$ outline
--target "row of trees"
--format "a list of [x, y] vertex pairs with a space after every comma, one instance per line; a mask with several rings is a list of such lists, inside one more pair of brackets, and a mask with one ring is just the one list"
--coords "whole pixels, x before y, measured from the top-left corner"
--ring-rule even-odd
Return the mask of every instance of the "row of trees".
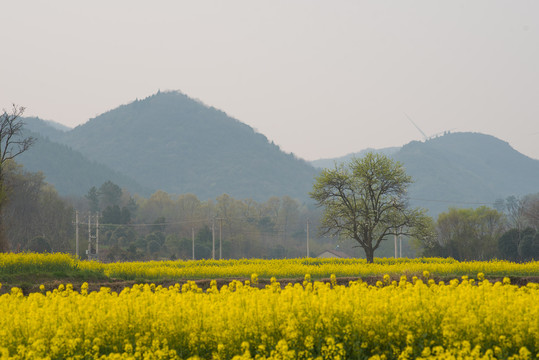
[[239, 200], [224, 194], [214, 200], [202, 201], [192, 194], [172, 195], [159, 190], [148, 198], [133, 198], [125, 194], [117, 203], [109, 205], [102, 210], [101, 222], [103, 230], [102, 244], [111, 250], [107, 256], [111, 260], [127, 258], [162, 258], [166, 257], [190, 259], [193, 255], [193, 237], [196, 258], [233, 258], [256, 257], [265, 258], [298, 257], [306, 255], [306, 228], [309, 217], [313, 225], [311, 249], [317, 253], [324, 245], [321, 240], [314, 236], [318, 211], [287, 196], [270, 198], [265, 202], [257, 202], [251, 199]]
[[423, 250], [422, 255], [429, 256], [452, 257], [458, 260], [484, 260], [499, 258], [514, 261], [527, 261], [533, 259], [539, 259], [539, 237], [536, 233], [539, 229], [539, 194], [533, 194], [522, 198], [510, 197], [496, 201], [495, 205], [496, 209], [484, 206], [474, 209], [457, 209], [453, 208], [439, 215], [435, 227], [437, 236], [423, 240], [419, 244]]
[[71, 252], [73, 247], [74, 230], [73, 223], [73, 207], [58, 195], [55, 189], [44, 181], [44, 176], [40, 173], [30, 173], [23, 170], [22, 166], [12, 162], [4, 163], [4, 183], [8, 197], [2, 207], [2, 219], [5, 225], [5, 238], [10, 240], [7, 245], [14, 251], [20, 251], [24, 250], [37, 251], [47, 250], [59, 252]]

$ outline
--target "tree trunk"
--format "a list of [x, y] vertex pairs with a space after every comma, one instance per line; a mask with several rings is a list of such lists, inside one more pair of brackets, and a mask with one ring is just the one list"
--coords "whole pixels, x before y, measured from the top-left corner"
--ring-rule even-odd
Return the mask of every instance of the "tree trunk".
[[373, 263], [374, 261], [374, 249], [371, 248], [373, 247], [364, 247], [364, 251], [366, 256], [367, 263]]

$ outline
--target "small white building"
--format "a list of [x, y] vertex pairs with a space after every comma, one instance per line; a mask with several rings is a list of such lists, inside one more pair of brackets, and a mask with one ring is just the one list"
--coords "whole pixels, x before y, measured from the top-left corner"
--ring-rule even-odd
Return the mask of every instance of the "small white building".
[[353, 257], [345, 253], [337, 250], [327, 250], [316, 257], [318, 258], [351, 258]]

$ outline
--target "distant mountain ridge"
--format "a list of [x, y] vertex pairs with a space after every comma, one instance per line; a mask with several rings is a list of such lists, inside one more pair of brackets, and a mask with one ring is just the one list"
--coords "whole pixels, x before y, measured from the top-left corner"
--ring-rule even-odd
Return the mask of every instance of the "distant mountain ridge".
[[380, 153], [385, 155], [390, 156], [400, 150], [400, 147], [390, 147], [386, 148], [377, 149], [369, 148], [356, 152], [345, 155], [341, 157], [333, 158], [320, 159], [312, 161], [311, 160], [311, 164], [315, 167], [320, 169], [333, 167], [335, 163], [339, 163], [348, 162], [355, 157], [363, 157], [366, 153], [371, 152]]
[[61, 141], [65, 133], [71, 129], [62, 125], [49, 120], [44, 120], [37, 117], [28, 117], [24, 119], [24, 127], [34, 133], [39, 135], [39, 137], [44, 137], [48, 138], [53, 141]]
[[[138, 100], [109, 111], [69, 131], [57, 130], [42, 120], [32, 118], [26, 119], [26, 128], [41, 138], [33, 149], [17, 158], [29, 171], [43, 171], [47, 180], [55, 186], [61, 194], [85, 194], [91, 186], [98, 186], [109, 179], [133, 193], [147, 196], [159, 189], [173, 194], [193, 193], [203, 200], [212, 199], [224, 193], [239, 199], [250, 198], [261, 202], [272, 196], [287, 195], [310, 203], [308, 195], [319, 169], [292, 154], [284, 153], [264, 136], [245, 124], [212, 107], [207, 106], [179, 92], [160, 92], [142, 100]], [[478, 133], [450, 133], [424, 142], [414, 141], [400, 148], [376, 149], [403, 163], [407, 172], [414, 180], [409, 191], [411, 205], [428, 208], [431, 215], [436, 215], [450, 207], [475, 207], [482, 204], [491, 205], [497, 198], [539, 192], [539, 162], [517, 152], [508, 143], [491, 136]], [[335, 162], [347, 161], [353, 156], [363, 156], [367, 150], [334, 159], [324, 159], [312, 163], [318, 167], [333, 167]]]
[[[506, 142], [492, 136], [479, 133], [448, 133], [443, 136], [430, 139], [424, 142], [412, 141], [396, 151], [392, 147], [388, 155], [402, 164], [415, 183], [410, 186], [409, 193], [411, 205], [429, 209], [431, 214], [435, 215], [452, 207], [475, 207], [483, 205], [492, 205], [496, 199], [514, 195], [522, 195], [539, 192], [539, 160], [532, 159], [516, 151]], [[336, 162], [342, 162], [339, 157]]]
[[90, 160], [104, 165], [133, 179], [145, 187], [177, 194], [193, 193], [202, 199], [214, 198], [224, 193], [239, 198], [252, 198], [256, 200], [264, 200], [272, 196], [288, 195], [306, 201], [316, 171], [309, 163], [283, 152], [263, 135], [255, 132], [250, 126], [228, 116], [222, 111], [209, 107], [178, 92], [160, 92], [142, 100], [138, 100], [107, 112], [70, 131], [61, 134], [53, 132], [52, 136], [60, 142], [81, 153]]
[[[92, 186], [98, 186], [109, 180], [128, 189], [133, 193], [137, 193], [141, 195], [148, 196], [153, 192], [150, 189], [142, 186], [134, 180], [123, 174], [117, 172], [102, 164], [90, 160], [79, 152], [74, 150], [63, 144], [52, 141], [49, 137], [39, 133], [26, 130], [24, 135], [33, 137], [37, 140], [31, 148], [17, 157], [16, 161], [24, 165], [25, 171], [36, 172], [40, 171], [44, 173], [46, 182], [54, 185], [57, 190], [61, 195], [68, 196], [79, 196], [87, 193]], [[31, 122], [33, 125], [38, 124], [38, 122]], [[40, 129], [42, 124], [37, 127]]]

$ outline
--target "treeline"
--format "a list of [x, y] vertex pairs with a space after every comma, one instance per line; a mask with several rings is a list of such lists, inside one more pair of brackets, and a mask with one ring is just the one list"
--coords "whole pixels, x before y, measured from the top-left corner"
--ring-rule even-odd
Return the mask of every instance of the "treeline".
[[3, 168], [6, 196], [0, 200], [5, 203], [2, 214], [2, 221], [10, 250], [16, 252], [23, 251], [46, 252], [71, 252], [73, 247], [72, 243], [75, 234], [73, 224], [73, 207], [64, 199], [59, 196], [54, 187], [46, 183], [42, 173], [33, 173], [25, 171], [21, 166], [12, 161], [6, 161]]
[[93, 187], [86, 196], [90, 211], [100, 211], [100, 245], [107, 249], [102, 251], [103, 257], [110, 261], [124, 260], [176, 258], [187, 259], [193, 258], [193, 244], [195, 259], [222, 258], [289, 258], [306, 256], [307, 222], [312, 226], [311, 241], [311, 248], [314, 254], [325, 246], [316, 237], [316, 227], [317, 211], [287, 196], [270, 198], [265, 202], [257, 202], [251, 199], [238, 200], [226, 194], [221, 195], [214, 200], [202, 201], [192, 194], [172, 195], [159, 190], [148, 198], [132, 197], [113, 183], [107, 181], [98, 189]]
[[[10, 192], [5, 214], [11, 251], [62, 252], [75, 253], [75, 233], [78, 226], [79, 257], [87, 258], [87, 249], [92, 255], [96, 250], [95, 242], [99, 242], [99, 258], [104, 261], [148, 260], [153, 259], [192, 259], [194, 242], [195, 259], [221, 258], [290, 258], [307, 256], [307, 227], [310, 226], [310, 255], [314, 256], [326, 249], [336, 246], [336, 240], [320, 239], [316, 236], [318, 209], [310, 207], [288, 196], [270, 198], [264, 202], [257, 202], [251, 199], [237, 200], [225, 193], [213, 200], [202, 201], [192, 194], [172, 195], [159, 190], [148, 198], [133, 196], [113, 182], [107, 181], [100, 186], [90, 188], [84, 197], [60, 198], [51, 186], [45, 183], [42, 174], [24, 172], [20, 166], [13, 165], [9, 170], [8, 185]], [[75, 208], [78, 214], [78, 224], [75, 224]], [[100, 229], [96, 229], [96, 214]]]
[[[262, 203], [249, 199], [236, 199], [226, 194], [204, 202], [192, 194], [173, 195], [159, 190], [147, 198], [132, 195], [111, 181], [90, 188], [84, 197], [61, 198], [50, 184], [46, 184], [43, 174], [28, 172], [14, 162], [9, 162], [5, 167], [7, 193], [3, 218], [10, 251], [61, 252], [75, 253], [75, 237], [77, 226], [79, 237], [79, 257], [87, 258], [86, 250], [95, 252], [95, 245], [89, 248], [89, 236], [99, 236], [99, 258], [103, 261], [118, 261], [164, 259], [192, 259], [194, 249], [195, 259], [221, 258], [293, 258], [307, 256], [307, 230], [310, 238], [310, 256], [317, 256], [325, 250], [336, 248], [354, 257], [362, 256], [351, 240], [319, 237], [316, 233], [321, 210], [287, 196], [270, 198]], [[525, 261], [539, 258], [539, 193], [520, 198], [512, 197], [496, 201], [493, 208], [484, 206], [474, 209], [450, 209], [432, 220], [432, 236], [421, 239], [404, 239], [402, 255], [406, 257], [423, 256], [450, 257], [460, 260], [472, 260], [505, 259], [513, 261]], [[376, 253], [377, 257], [394, 257], [394, 239], [387, 239]], [[78, 210], [78, 225], [75, 224], [75, 210]], [[96, 214], [98, 214], [99, 229], [96, 233]], [[92, 221], [88, 227], [89, 214]]]
[[495, 201], [494, 208], [484, 206], [474, 209], [460, 209], [452, 208], [438, 216], [437, 222], [433, 224], [435, 231], [435, 236], [417, 241], [423, 256], [453, 257], [457, 260], [477, 260], [504, 259], [512, 261], [520, 261], [539, 260], [539, 194], [531, 194], [520, 198], [513, 196]]

